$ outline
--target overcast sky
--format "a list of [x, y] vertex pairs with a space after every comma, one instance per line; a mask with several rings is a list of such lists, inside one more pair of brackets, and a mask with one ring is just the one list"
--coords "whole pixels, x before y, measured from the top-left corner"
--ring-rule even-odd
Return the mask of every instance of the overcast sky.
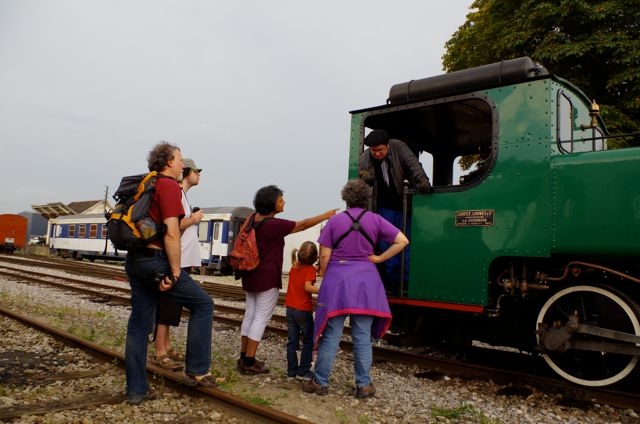
[[441, 74], [444, 44], [465, 21], [472, 0], [427, 1], [423, 0], [326, 0], [319, 2], [287, 0], [251, 1], [185, 0], [0, 0], [0, 132], [3, 177], [0, 181], [0, 213], [30, 212], [32, 204], [103, 199], [108, 186], [109, 199], [123, 176], [147, 171], [146, 156], [155, 143], [164, 139], [180, 146], [184, 156], [193, 158], [203, 170], [200, 185], [188, 192], [192, 206], [251, 206], [257, 188], [276, 183], [285, 193], [286, 207], [281, 217], [297, 220], [334, 208], [345, 208], [338, 194], [347, 178], [350, 111], [384, 104], [392, 84]]

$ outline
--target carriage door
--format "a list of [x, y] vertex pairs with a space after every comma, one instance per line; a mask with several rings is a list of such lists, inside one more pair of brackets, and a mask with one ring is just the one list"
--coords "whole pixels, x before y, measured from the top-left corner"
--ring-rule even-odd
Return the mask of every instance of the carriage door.
[[203, 219], [199, 224], [198, 231], [198, 236], [200, 247], [200, 257], [203, 265], [209, 266], [211, 261], [211, 243], [212, 234], [211, 223], [213, 222], [207, 219]]
[[223, 242], [223, 232], [224, 222], [221, 220], [212, 221], [212, 231], [211, 250], [211, 254], [212, 260], [219, 264], [221, 258], [227, 255], [227, 244]]

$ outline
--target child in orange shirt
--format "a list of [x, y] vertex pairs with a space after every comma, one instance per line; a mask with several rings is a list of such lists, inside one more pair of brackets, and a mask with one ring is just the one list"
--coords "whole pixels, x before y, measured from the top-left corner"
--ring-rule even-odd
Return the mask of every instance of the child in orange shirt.
[[[312, 294], [320, 290], [314, 286], [316, 279], [316, 269], [314, 265], [318, 258], [318, 250], [316, 244], [310, 241], [305, 241], [299, 248], [292, 251], [291, 258], [292, 265], [289, 275], [288, 286], [285, 301], [288, 331], [287, 356], [287, 375], [303, 381], [311, 379], [311, 367], [312, 357], [314, 324], [312, 312], [313, 311]], [[302, 346], [300, 361], [298, 361], [297, 350], [302, 337]]]

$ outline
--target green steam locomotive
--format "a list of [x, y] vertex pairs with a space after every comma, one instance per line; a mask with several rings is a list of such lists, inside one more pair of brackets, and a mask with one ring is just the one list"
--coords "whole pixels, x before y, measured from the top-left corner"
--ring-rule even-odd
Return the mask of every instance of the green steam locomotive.
[[[572, 84], [552, 74], [526, 56], [521, 58], [393, 85], [386, 104], [352, 112], [349, 178], [358, 178], [364, 137], [370, 130], [385, 129], [393, 139], [404, 141], [419, 158], [433, 185], [433, 192], [424, 195], [405, 188], [403, 217], [410, 232], [410, 259], [400, 295], [390, 297], [395, 326], [400, 326], [406, 338], [466, 345], [475, 340], [540, 355], [557, 374], [581, 386], [604, 386], [620, 382], [635, 371], [640, 351], [640, 148], [608, 149], [607, 141], [611, 138], [600, 116], [598, 105]], [[462, 172], [461, 163], [471, 167]]]

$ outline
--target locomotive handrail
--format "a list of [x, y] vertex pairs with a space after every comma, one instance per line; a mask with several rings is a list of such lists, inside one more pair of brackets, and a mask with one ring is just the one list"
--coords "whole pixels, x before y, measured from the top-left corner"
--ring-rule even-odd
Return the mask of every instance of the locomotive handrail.
[[596, 268], [601, 270], [618, 276], [629, 280], [636, 283], [640, 283], [640, 279], [631, 276], [613, 269], [609, 268], [596, 264], [586, 262], [578, 261], [573, 261], [568, 263], [565, 267], [564, 273], [559, 277], [553, 277], [545, 276], [545, 281], [560, 281], [564, 280], [567, 276], [569, 272], [569, 268], [573, 265], [577, 265]]
[[596, 140], [602, 140], [618, 138], [632, 137], [636, 137], [640, 136], [640, 130], [635, 132], [627, 133], [623, 134], [609, 135], [594, 137], [589, 137], [577, 139], [559, 140], [553, 143], [567, 143], [587, 141]]

